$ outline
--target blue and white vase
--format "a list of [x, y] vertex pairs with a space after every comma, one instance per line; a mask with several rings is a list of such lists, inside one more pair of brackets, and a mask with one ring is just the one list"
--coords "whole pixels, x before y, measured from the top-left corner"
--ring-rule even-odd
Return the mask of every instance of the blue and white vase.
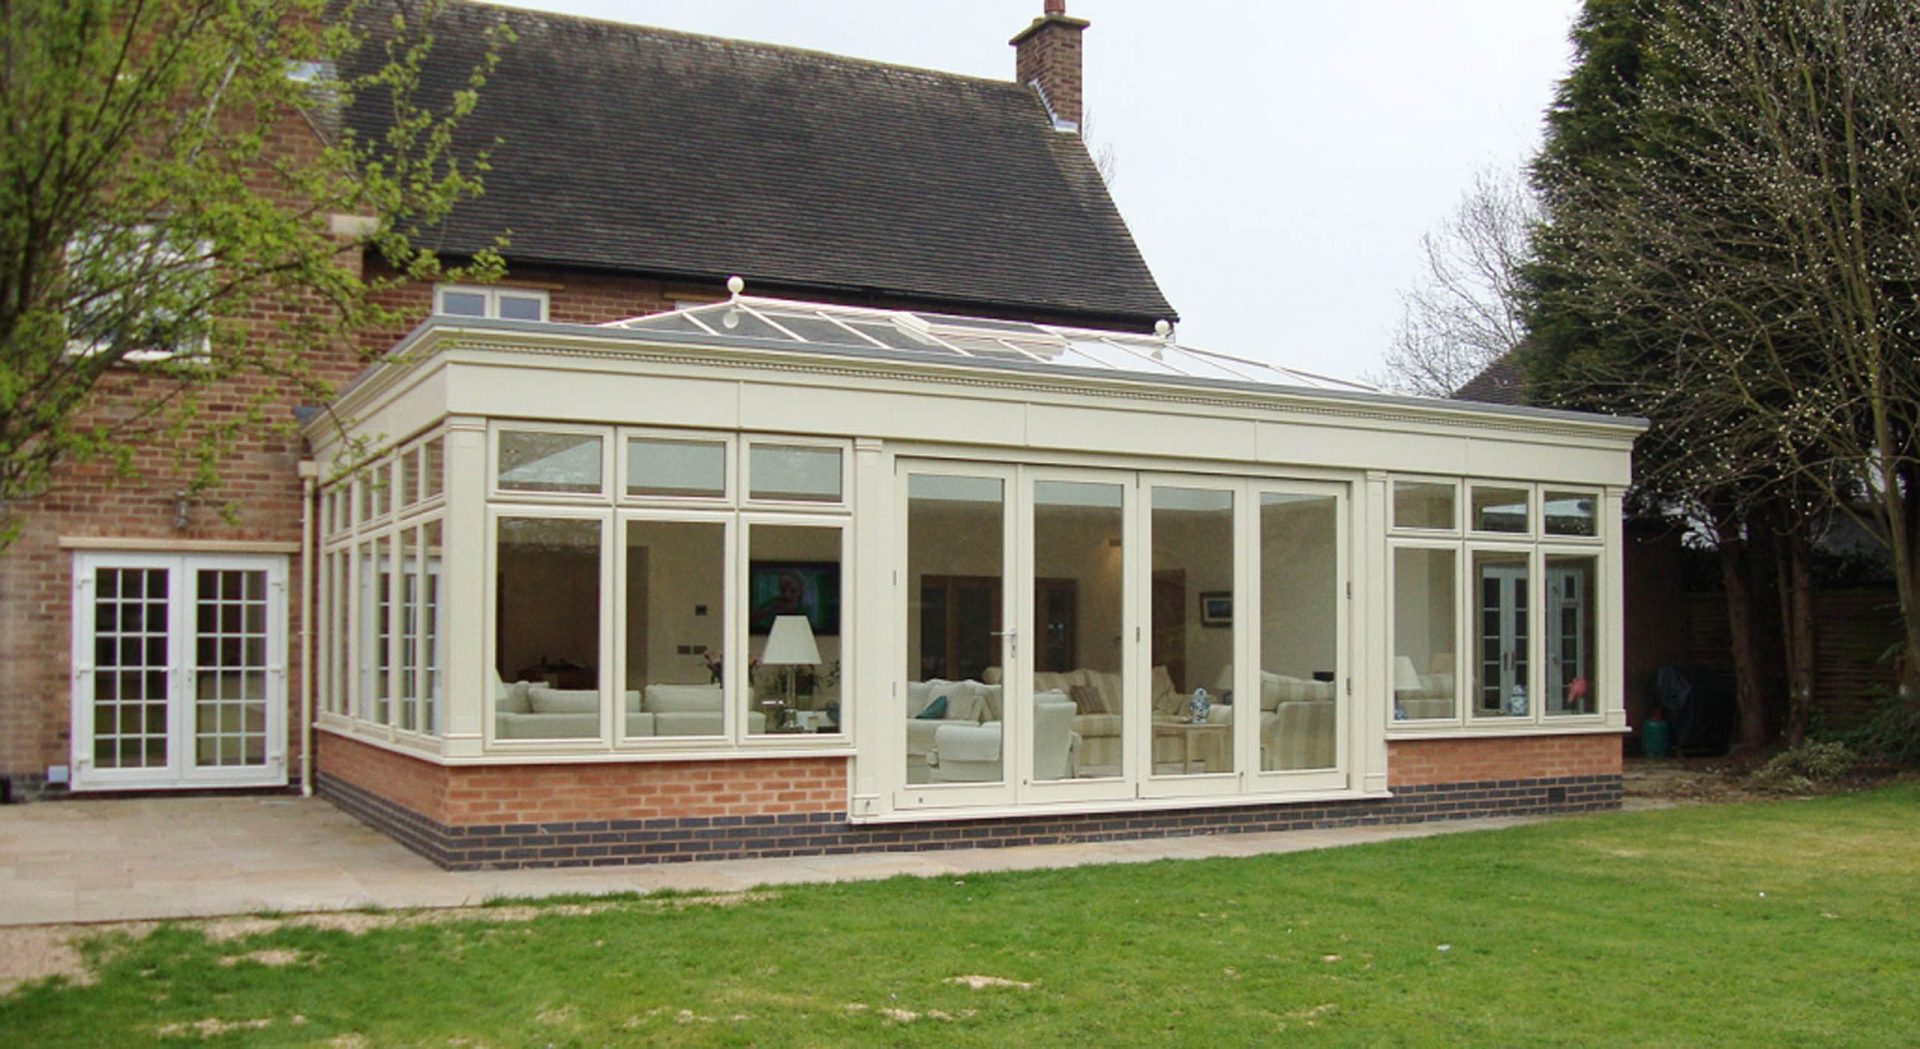
[[1507, 701], [1507, 715], [1517, 717], [1526, 716], [1528, 712], [1528, 699], [1524, 685], [1514, 684]]
[[1207, 691], [1203, 688], [1197, 688], [1194, 693], [1189, 703], [1190, 722], [1197, 724], [1205, 723], [1208, 719], [1211, 703]]

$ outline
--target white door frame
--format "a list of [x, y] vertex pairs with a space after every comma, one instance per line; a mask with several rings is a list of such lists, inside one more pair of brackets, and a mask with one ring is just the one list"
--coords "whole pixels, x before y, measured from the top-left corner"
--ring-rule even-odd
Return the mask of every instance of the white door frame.
[[[287, 559], [285, 555], [127, 553], [103, 551], [76, 551], [73, 564], [71, 639], [71, 786], [74, 791], [126, 789], [185, 789], [225, 786], [281, 786], [287, 782]], [[164, 569], [167, 573], [167, 657], [165, 667], [167, 761], [160, 765], [135, 769], [99, 769], [94, 764], [96, 573], [101, 569]], [[198, 572], [204, 569], [265, 572], [265, 761], [258, 765], [201, 767], [195, 759], [196, 723]]]

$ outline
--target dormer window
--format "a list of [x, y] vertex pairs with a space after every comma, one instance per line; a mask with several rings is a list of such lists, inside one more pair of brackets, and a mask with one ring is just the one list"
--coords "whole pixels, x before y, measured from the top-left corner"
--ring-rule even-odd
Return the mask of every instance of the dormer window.
[[545, 322], [548, 318], [548, 296], [546, 292], [526, 289], [452, 285], [436, 285], [434, 313], [442, 315]]

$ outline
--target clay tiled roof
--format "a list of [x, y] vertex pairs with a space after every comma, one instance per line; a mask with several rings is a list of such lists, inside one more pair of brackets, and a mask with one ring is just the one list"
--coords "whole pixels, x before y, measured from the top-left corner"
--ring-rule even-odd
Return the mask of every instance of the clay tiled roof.
[[[1072, 323], [1145, 330], [1173, 315], [1077, 134], [1056, 131], [1039, 97], [1026, 86], [760, 44], [463, 2], [451, 6], [438, 24], [423, 99], [463, 87], [488, 25], [504, 19], [516, 34], [461, 136], [470, 143], [498, 139], [483, 197], [462, 205], [438, 233], [444, 252], [469, 253], [507, 232], [510, 262], [577, 266], [715, 282], [739, 273], [754, 287], [836, 298], [909, 299], [985, 315], [1031, 315]], [[380, 109], [370, 101], [345, 117], [362, 137], [382, 133]]]

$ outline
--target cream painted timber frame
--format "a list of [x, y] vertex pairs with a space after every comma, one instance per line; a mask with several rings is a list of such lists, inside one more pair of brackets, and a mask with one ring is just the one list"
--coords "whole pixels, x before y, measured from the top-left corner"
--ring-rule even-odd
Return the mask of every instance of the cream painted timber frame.
[[[736, 515], [727, 583], [739, 600], [730, 601], [727, 650], [741, 652], [743, 661], [750, 648], [748, 601], [750, 594], [751, 543], [754, 527], [806, 528], [837, 531], [839, 540], [840, 589], [839, 660], [842, 666], [840, 685], [840, 715], [837, 731], [829, 733], [786, 734], [767, 732], [756, 735], [748, 731], [744, 718], [731, 738], [740, 748], [811, 752], [825, 746], [838, 748], [849, 745], [861, 714], [860, 696], [847, 677], [856, 663], [860, 641], [856, 625], [861, 597], [853, 584], [857, 573], [852, 520], [844, 515], [777, 513], [761, 510], [744, 510]], [[737, 705], [742, 712], [751, 710], [752, 698], [750, 689]]]
[[613, 687], [615, 645], [611, 619], [616, 576], [611, 546], [614, 536], [613, 511], [597, 507], [545, 504], [536, 506], [508, 504], [488, 507], [485, 554], [486, 592], [481, 640], [483, 668], [498, 667], [497, 641], [499, 625], [499, 610], [496, 592], [500, 526], [505, 520], [581, 521], [595, 524], [598, 534], [598, 593], [596, 613], [597, 635], [594, 640], [599, 722], [599, 733], [592, 737], [502, 740], [496, 737], [496, 691], [490, 687], [484, 689], [482, 726], [486, 748], [502, 752], [602, 753], [608, 751], [619, 703], [614, 701], [623, 692]]
[[[614, 495], [620, 505], [641, 505], [707, 507], [719, 506], [732, 507], [739, 502], [740, 440], [736, 433], [724, 431], [706, 432], [652, 427], [622, 426], [615, 429], [616, 453]], [[628, 482], [634, 442], [651, 441], [714, 443], [723, 445], [723, 467], [722, 492], [717, 495], [666, 494], [629, 491]]]
[[[487, 426], [488, 526], [485, 618], [486, 667], [494, 667], [498, 608], [495, 598], [499, 518], [588, 517], [603, 520], [603, 580], [599, 610], [601, 664], [611, 672], [600, 676], [602, 723], [599, 738], [499, 740], [491, 690], [483, 697], [482, 746], [487, 753], [604, 754], [713, 757], [845, 751], [859, 714], [860, 688], [842, 676], [842, 731], [799, 735], [747, 733], [745, 715], [751, 692], [739, 684], [745, 672], [747, 541], [751, 524], [838, 529], [841, 539], [843, 633], [841, 637], [843, 670], [858, 641], [850, 621], [859, 603], [858, 593], [845, 583], [857, 570], [849, 511], [851, 442], [763, 432], [720, 432], [691, 429], [547, 423], [523, 420], [495, 420]], [[718, 523], [725, 525], [724, 637], [737, 640], [724, 646], [723, 731], [713, 736], [629, 737], [626, 731], [624, 638], [626, 634], [626, 524], [631, 521]], [[603, 485], [597, 494], [526, 492], [498, 488], [500, 435], [505, 432], [577, 434], [601, 439]], [[724, 496], [630, 495], [624, 482], [631, 438], [725, 443], [727, 450]], [[747, 497], [746, 450], [753, 443], [829, 448], [841, 455], [843, 496], [837, 501], [754, 501]]]
[[[912, 476], [954, 476], [998, 480], [1002, 485], [1002, 622], [1013, 627], [1002, 648], [1003, 685], [1002, 782], [990, 784], [908, 784], [904, 746], [894, 748], [880, 776], [898, 811], [946, 810], [987, 805], [1018, 811], [1036, 805], [1076, 805], [1126, 799], [1174, 801], [1260, 797], [1270, 800], [1298, 793], [1335, 794], [1350, 790], [1355, 770], [1369, 763], [1361, 727], [1375, 721], [1356, 699], [1351, 648], [1354, 640], [1351, 556], [1359, 538], [1350, 505], [1356, 480], [1308, 479], [1278, 474], [1256, 478], [1213, 472], [1151, 472], [1118, 468], [1053, 466], [992, 459], [910, 458], [896, 459], [894, 584], [891, 700], [869, 714], [887, 736], [904, 738], [909, 605], [912, 601], [907, 507]], [[1235, 609], [1232, 646], [1236, 695], [1258, 697], [1261, 552], [1260, 499], [1266, 493], [1326, 496], [1335, 499], [1336, 594], [1335, 697], [1337, 705], [1334, 766], [1322, 769], [1262, 771], [1259, 717], [1236, 718], [1231, 736], [1232, 770], [1214, 773], [1161, 774], [1154, 771], [1150, 690], [1152, 653], [1146, 609], [1152, 571], [1152, 494], [1157, 487], [1229, 493], [1233, 500]], [[1034, 657], [1034, 485], [1053, 479], [1119, 485], [1123, 491], [1122, 771], [1115, 777], [1037, 781], [1033, 777], [1031, 705]]]
[[[447, 424], [447, 734], [429, 760], [451, 765], [764, 758], [789, 751], [718, 744], [706, 752], [487, 748], [481, 646], [486, 598], [482, 548], [490, 544], [490, 500], [488, 420], [741, 434], [851, 442], [853, 457], [845, 514], [855, 557], [847, 569], [858, 608], [847, 624], [858, 640], [847, 687], [857, 714], [847, 747], [806, 752], [849, 757], [849, 817], [859, 823], [1055, 812], [1103, 812], [1385, 795], [1388, 740], [1617, 732], [1625, 727], [1619, 683], [1619, 501], [1640, 421], [1354, 393], [1027, 367], [764, 344], [742, 339], [440, 317], [426, 323], [344, 393], [332, 409], [354, 435], [409, 433]], [[1255, 791], [1167, 799], [1113, 798], [900, 809], [887, 781], [904, 745], [895, 725], [867, 715], [899, 705], [890, 688], [905, 665], [888, 595], [899, 553], [895, 462], [900, 458], [1037, 467], [1208, 475], [1241, 485], [1275, 477], [1351, 485], [1351, 738], [1346, 784], [1335, 790]], [[1507, 480], [1602, 493], [1601, 536], [1569, 545], [1602, 550], [1599, 657], [1613, 679], [1601, 681], [1599, 721], [1468, 728], [1390, 725], [1386, 560], [1393, 543], [1434, 538], [1464, 550], [1465, 531], [1440, 536], [1391, 530], [1389, 477]], [[307, 428], [319, 462], [338, 461], [343, 439], [318, 422]]]
[[[363, 716], [356, 695], [364, 639], [360, 595], [363, 552], [384, 543], [390, 564], [402, 564], [393, 551], [404, 551], [433, 524], [440, 523], [445, 545], [445, 425], [436, 425], [396, 443], [384, 453], [335, 478], [319, 490], [322, 530], [311, 611], [325, 642], [316, 646], [318, 655], [316, 724], [418, 754], [437, 754], [442, 747], [440, 736], [446, 713], [445, 665], [443, 661], [435, 715], [409, 730], [391, 716], [384, 720]], [[401, 649], [402, 630], [389, 630], [388, 693], [392, 704], [403, 694], [400, 679], [407, 662]], [[389, 615], [402, 615], [403, 582], [398, 572], [389, 572]], [[444, 657], [444, 585], [439, 592], [440, 651]], [[425, 667], [424, 637], [416, 639], [415, 664]], [[382, 506], [370, 497], [375, 488], [389, 493]], [[342, 607], [347, 613], [345, 636], [337, 628]], [[418, 712], [426, 714], [426, 696], [416, 696]], [[439, 461], [438, 479], [430, 465]]]
[[[599, 506], [608, 503], [617, 483], [613, 475], [616, 463], [613, 445], [615, 441], [613, 429], [605, 426], [524, 420], [496, 420], [490, 421], [488, 429], [488, 498], [493, 502], [551, 505]], [[547, 492], [505, 488], [500, 484], [502, 438], [507, 433], [561, 436], [589, 436], [598, 439], [600, 446], [600, 488], [593, 492]]]
[[[1335, 499], [1335, 681], [1336, 720], [1335, 765], [1323, 769], [1264, 770], [1258, 718], [1247, 718], [1252, 728], [1242, 729], [1236, 724], [1244, 748], [1241, 765], [1254, 792], [1322, 791], [1340, 789], [1351, 783], [1351, 771], [1367, 763], [1362, 740], [1373, 720], [1357, 709], [1360, 705], [1353, 677], [1356, 637], [1353, 553], [1364, 541], [1357, 515], [1351, 512], [1357, 483], [1274, 478], [1248, 482], [1253, 525], [1244, 548], [1248, 552], [1244, 603], [1236, 602], [1235, 615], [1251, 624], [1263, 623], [1262, 563], [1261, 500], [1265, 494], [1321, 496]], [[1257, 674], [1264, 671], [1259, 633], [1252, 630], [1249, 659], [1236, 662], [1235, 696], [1259, 697], [1261, 688]]]
[[[1389, 593], [1385, 626], [1389, 636], [1386, 682], [1392, 682], [1391, 656], [1399, 647], [1391, 638], [1394, 606], [1392, 552], [1405, 548], [1455, 550], [1456, 661], [1454, 715], [1450, 718], [1393, 720], [1391, 702], [1387, 706], [1387, 732], [1390, 738], [1407, 739], [1621, 730], [1624, 726], [1621, 616], [1623, 612], [1620, 522], [1624, 488], [1475, 476], [1452, 478], [1399, 474], [1391, 481], [1454, 482], [1464, 500], [1457, 505], [1459, 530], [1451, 535], [1436, 529], [1390, 527], [1385, 582]], [[1473, 555], [1483, 550], [1527, 555], [1529, 710], [1526, 716], [1476, 716], [1473, 712], [1476, 640], [1476, 581], [1472, 574]], [[1595, 626], [1595, 664], [1609, 672], [1600, 680], [1593, 714], [1547, 714], [1546, 561], [1548, 556], [1596, 557], [1594, 606], [1599, 623]], [[1523, 534], [1473, 530], [1471, 492], [1475, 486], [1525, 490], [1529, 499], [1528, 528]], [[1545, 492], [1591, 496], [1595, 504], [1595, 536], [1546, 535], [1545, 527]]]

